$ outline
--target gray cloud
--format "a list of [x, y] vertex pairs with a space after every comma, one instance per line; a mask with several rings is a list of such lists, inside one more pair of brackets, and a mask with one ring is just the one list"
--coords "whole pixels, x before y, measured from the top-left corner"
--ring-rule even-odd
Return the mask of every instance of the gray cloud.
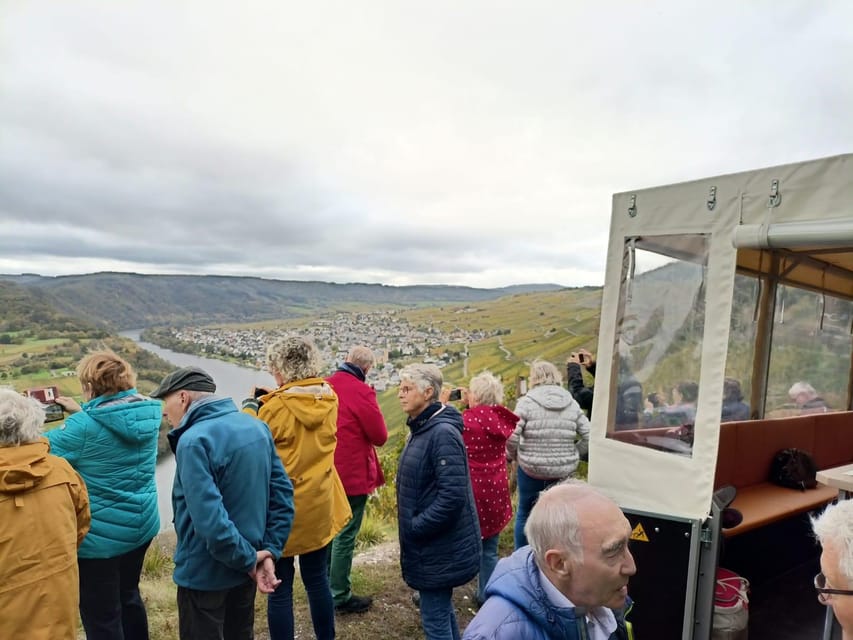
[[535, 280], [573, 285], [602, 283], [612, 192], [851, 151], [853, 88], [844, 79], [853, 59], [846, 32], [853, 8], [843, 3], [819, 5], [720, 2], [711, 15], [696, 2], [602, 3], [591, 6], [544, 0], [525, 4], [440, 1], [418, 6], [396, 3], [212, 3], [126, 2], [113, 6], [81, 0], [70, 5], [39, 0], [0, 7], [0, 270], [57, 273], [103, 268], [158, 272], [219, 273], [395, 283], [444, 282], [492, 286]]

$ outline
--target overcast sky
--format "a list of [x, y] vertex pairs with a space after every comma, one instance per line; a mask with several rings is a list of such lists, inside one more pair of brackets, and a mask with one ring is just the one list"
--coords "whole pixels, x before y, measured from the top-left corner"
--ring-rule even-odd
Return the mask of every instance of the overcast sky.
[[166, 0], [108, 2], [4, 0], [0, 4], [0, 273], [34, 272], [48, 275], [113, 270], [153, 273], [221, 274], [395, 284], [446, 283], [488, 287], [530, 282], [602, 285], [611, 197], [616, 192], [853, 151], [853, 2], [835, 1], [614, 2], [437, 0], [415, 3], [397, 0], [193, 2]]

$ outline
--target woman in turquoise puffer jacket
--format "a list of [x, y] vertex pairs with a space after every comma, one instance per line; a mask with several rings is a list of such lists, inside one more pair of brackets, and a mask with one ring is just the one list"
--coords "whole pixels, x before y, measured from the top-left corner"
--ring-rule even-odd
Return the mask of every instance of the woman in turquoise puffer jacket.
[[110, 351], [100, 351], [85, 357], [78, 366], [77, 373], [86, 402], [81, 406], [71, 398], [59, 397], [56, 401], [71, 414], [63, 426], [47, 433], [52, 453], [66, 459], [85, 481], [89, 492], [92, 517], [91, 528], [78, 550], [80, 577], [80, 613], [88, 640], [114, 638], [148, 640], [147, 614], [138, 589], [138, 584], [145, 552], [159, 529], [155, 474], [158, 435], [162, 416], [161, 403], [139, 395], [135, 388], [136, 376], [129, 363]]

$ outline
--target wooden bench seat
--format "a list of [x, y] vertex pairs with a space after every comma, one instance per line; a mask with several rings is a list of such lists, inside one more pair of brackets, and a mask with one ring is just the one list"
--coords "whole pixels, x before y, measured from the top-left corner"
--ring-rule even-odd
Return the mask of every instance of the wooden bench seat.
[[772, 459], [779, 450], [791, 447], [802, 449], [812, 456], [818, 469], [832, 468], [853, 461], [853, 412], [813, 414], [784, 418], [723, 423], [720, 427], [720, 435], [715, 478], [715, 488], [731, 484], [737, 488], [737, 495], [731, 506], [743, 513], [743, 522], [736, 527], [722, 531], [726, 537], [732, 537], [787, 518], [819, 508], [837, 497], [837, 490], [820, 485], [816, 488], [804, 491], [778, 486], [768, 481]]
[[723, 530], [725, 537], [732, 537], [783, 519], [819, 508], [831, 501], [837, 496], [837, 490], [820, 485], [816, 489], [801, 491], [786, 488], [767, 482], [738, 489], [736, 498], [731, 506], [743, 513], [743, 521], [736, 527]]

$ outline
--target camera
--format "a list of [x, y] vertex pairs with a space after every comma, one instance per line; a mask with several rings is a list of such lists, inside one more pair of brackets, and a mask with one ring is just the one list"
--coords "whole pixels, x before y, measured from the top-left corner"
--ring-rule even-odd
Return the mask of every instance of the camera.
[[453, 401], [461, 400], [462, 396], [462, 392], [461, 388], [455, 388], [450, 391], [449, 397], [448, 395], [448, 400]]
[[38, 401], [42, 404], [45, 410], [45, 422], [52, 422], [64, 420], [64, 411], [63, 407], [54, 401], [60, 394], [57, 387], [51, 386], [49, 387], [42, 387], [27, 389], [25, 395]]

